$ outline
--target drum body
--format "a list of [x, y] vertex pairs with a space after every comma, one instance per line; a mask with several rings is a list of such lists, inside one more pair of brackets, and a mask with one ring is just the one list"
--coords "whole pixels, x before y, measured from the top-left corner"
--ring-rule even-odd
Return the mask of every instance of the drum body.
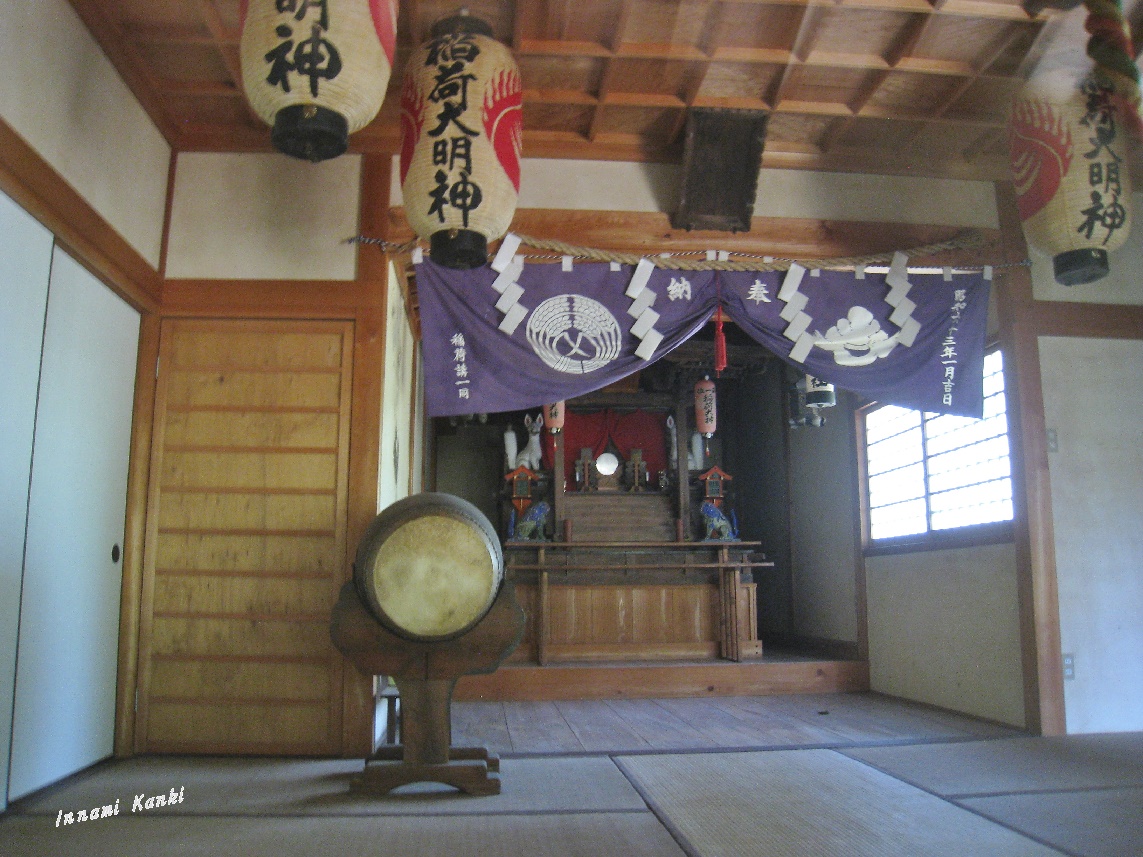
[[390, 631], [408, 640], [433, 641], [455, 638], [474, 627], [489, 611], [503, 584], [503, 555], [498, 536], [489, 521], [475, 506], [451, 494], [425, 493], [408, 497], [387, 507], [375, 518], [359, 544], [354, 565], [354, 579], [358, 593], [373, 616]]

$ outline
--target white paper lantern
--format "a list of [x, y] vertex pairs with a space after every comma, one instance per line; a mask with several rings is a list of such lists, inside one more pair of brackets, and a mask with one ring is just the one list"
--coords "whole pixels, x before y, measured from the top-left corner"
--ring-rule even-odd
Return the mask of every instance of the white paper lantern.
[[1010, 124], [1010, 155], [1019, 211], [1028, 243], [1053, 257], [1055, 280], [1067, 286], [1091, 282], [1108, 274], [1108, 252], [1121, 246], [1129, 233], [1131, 185], [1126, 155], [1126, 128], [1119, 115], [1112, 87], [1093, 74], [1078, 78], [1058, 70], [1029, 80], [1014, 103]]
[[244, 91], [254, 112], [272, 127], [271, 141], [283, 153], [315, 162], [342, 154], [348, 148], [348, 136], [370, 123], [381, 107], [389, 81], [395, 47], [396, 0], [242, 0], [240, 53]]
[[402, 122], [401, 179], [406, 217], [416, 233], [430, 242], [430, 256], [436, 262], [454, 268], [473, 268], [487, 262], [487, 243], [505, 235], [515, 212], [519, 189], [522, 130], [522, 94], [519, 70], [508, 48], [493, 38], [491, 28], [478, 18], [462, 14], [438, 22], [432, 29], [430, 40], [413, 53], [406, 68], [401, 97]]

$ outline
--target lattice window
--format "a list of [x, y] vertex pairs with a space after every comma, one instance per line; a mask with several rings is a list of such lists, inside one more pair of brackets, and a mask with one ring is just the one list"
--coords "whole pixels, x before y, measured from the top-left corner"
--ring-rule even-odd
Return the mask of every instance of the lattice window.
[[869, 538], [873, 541], [911, 536], [967, 526], [1012, 520], [1013, 515], [1007, 419], [1001, 352], [989, 352], [984, 361], [984, 417], [976, 419], [923, 412], [888, 405], [869, 409], [864, 416]]

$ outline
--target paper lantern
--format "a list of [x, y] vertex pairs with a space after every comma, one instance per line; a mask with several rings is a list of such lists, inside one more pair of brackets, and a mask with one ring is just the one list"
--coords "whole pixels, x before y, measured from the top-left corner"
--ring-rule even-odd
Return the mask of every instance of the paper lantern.
[[397, 0], [242, 0], [240, 12], [241, 29], [240, 52], [244, 92], [254, 112], [272, 127], [271, 139], [276, 148], [289, 155], [313, 161], [322, 161], [346, 152], [349, 135], [370, 123], [381, 107], [389, 81], [395, 46]]
[[696, 383], [694, 390], [696, 431], [708, 439], [715, 433], [717, 421], [715, 383], [707, 377]]
[[407, 65], [401, 96], [402, 143], [400, 165], [404, 206], [409, 224], [419, 236], [430, 242], [430, 256], [436, 263], [455, 268], [475, 268], [487, 262], [487, 243], [505, 235], [514, 214], [519, 190], [522, 129], [522, 94], [519, 70], [508, 48], [493, 39], [490, 27], [478, 18], [462, 14], [439, 21], [431, 30], [431, 40], [414, 52]]
[[836, 394], [834, 385], [808, 374], [805, 377], [805, 389], [804, 400], [807, 408], [815, 409], [836, 406]]
[[1014, 102], [1010, 125], [1010, 155], [1019, 211], [1028, 243], [1053, 257], [1054, 278], [1063, 285], [1077, 285], [1094, 281], [1109, 273], [1108, 252], [1121, 246], [1129, 233], [1131, 184], [1126, 157], [1126, 128], [1120, 116], [1114, 88], [1094, 73], [1078, 79], [1059, 70], [1030, 80]]
[[544, 424], [547, 426], [549, 432], [554, 435], [561, 432], [565, 423], [565, 405], [564, 401], [557, 401], [557, 402], [544, 406], [543, 413]]

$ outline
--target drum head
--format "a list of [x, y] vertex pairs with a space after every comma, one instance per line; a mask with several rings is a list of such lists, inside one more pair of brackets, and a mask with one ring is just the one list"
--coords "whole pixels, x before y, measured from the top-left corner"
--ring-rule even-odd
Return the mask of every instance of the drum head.
[[372, 559], [371, 568], [363, 569], [372, 600], [394, 629], [404, 636], [423, 639], [441, 639], [461, 633], [483, 617], [495, 599], [501, 582], [501, 571], [481, 530], [462, 518], [439, 514], [428, 514], [401, 522], [378, 547]]

